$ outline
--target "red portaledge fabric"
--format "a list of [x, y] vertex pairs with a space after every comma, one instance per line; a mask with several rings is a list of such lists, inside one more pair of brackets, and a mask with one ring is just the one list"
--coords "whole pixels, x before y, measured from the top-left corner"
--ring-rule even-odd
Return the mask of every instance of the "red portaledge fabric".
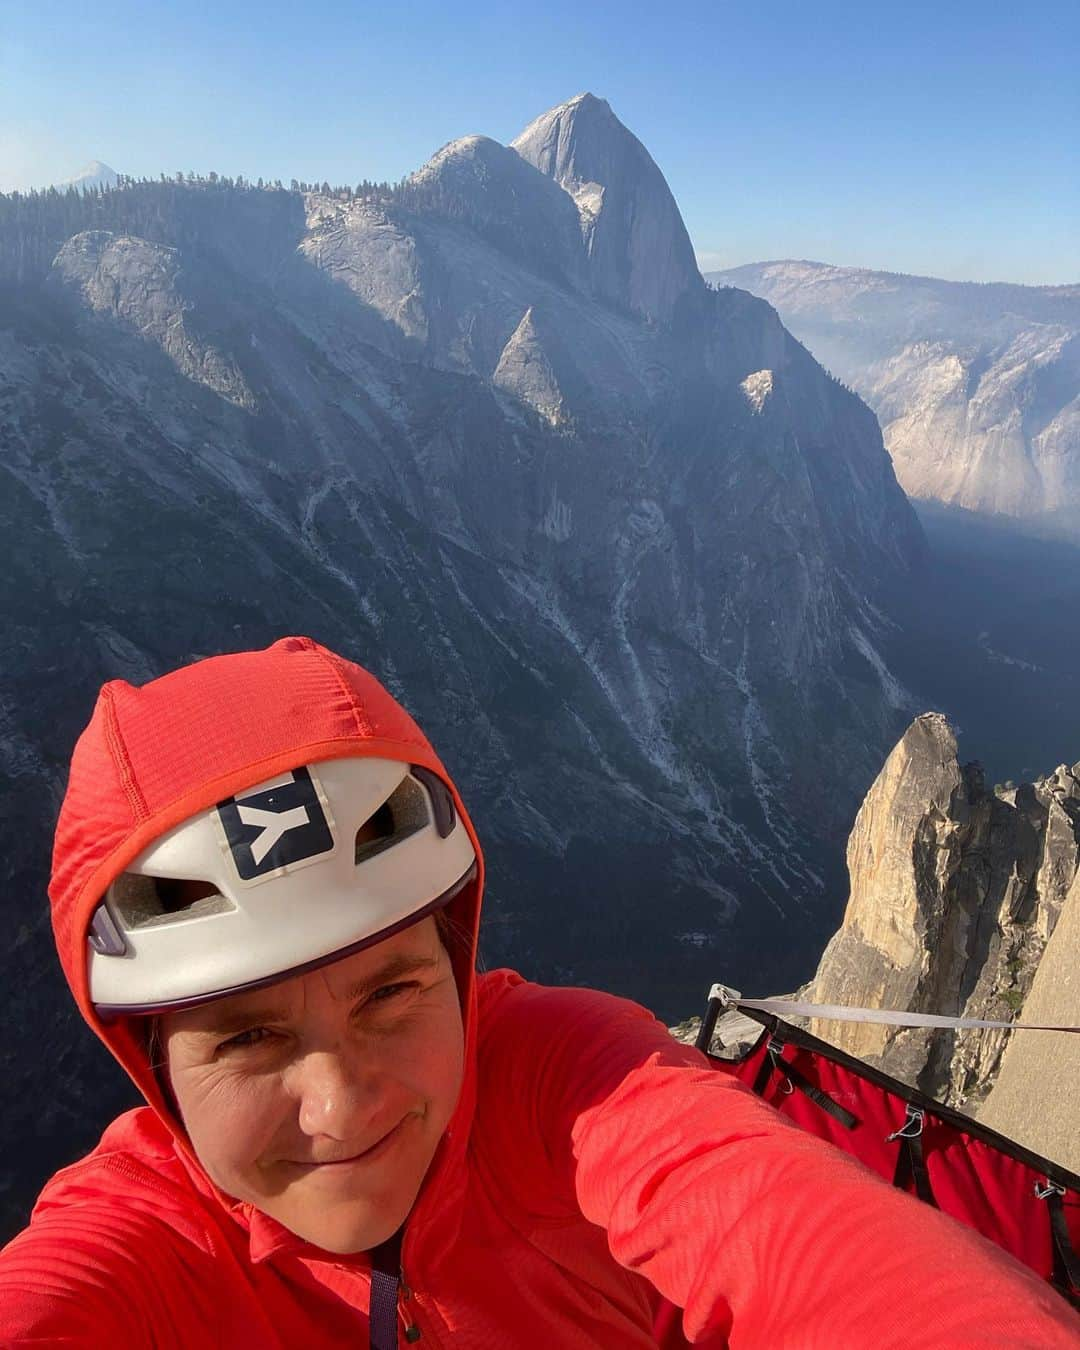
[[[918, 1139], [933, 1203], [944, 1213], [975, 1229], [1055, 1285], [1068, 1299], [1080, 1305], [1080, 1289], [1070, 1279], [1065, 1259], [1052, 1231], [1052, 1209], [1058, 1207], [1073, 1252], [1080, 1253], [1080, 1177], [814, 1037], [767, 1014], [740, 1009], [763, 1025], [762, 1035], [739, 1061], [709, 1058], [715, 1067], [752, 1087], [781, 1114], [848, 1153], [890, 1182], [896, 1178], [900, 1156], [908, 1146], [900, 1131], [912, 1134], [921, 1123], [907, 1112], [909, 1106], [923, 1114]], [[851, 1128], [806, 1092], [807, 1082], [856, 1120]], [[791, 1065], [795, 1073], [787, 1077], [782, 1065]], [[903, 1188], [916, 1192], [911, 1180]]]

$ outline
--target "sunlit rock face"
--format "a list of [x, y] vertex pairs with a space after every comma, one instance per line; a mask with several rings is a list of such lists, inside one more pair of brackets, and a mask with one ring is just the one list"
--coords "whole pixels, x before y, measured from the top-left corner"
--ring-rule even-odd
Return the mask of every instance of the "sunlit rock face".
[[[1080, 1104], [1080, 1036], [1059, 1032], [1027, 1032], [1014, 1034], [1003, 1054], [998, 1078], [979, 1114], [980, 1121], [1076, 1172], [1080, 1172], [1080, 1136], [1075, 1125]], [[1080, 876], [1075, 877], [1058, 921], [1035, 973], [1023, 1010], [1022, 1020], [1036, 1025], [1080, 1027]]]
[[[672, 1014], [726, 970], [749, 986], [791, 987], [834, 925], [838, 852], [858, 801], [910, 711], [882, 656], [890, 598], [918, 568], [923, 539], [865, 404], [828, 377], [759, 298], [703, 286], [660, 171], [605, 105], [576, 99], [540, 122], [559, 130], [549, 159], [536, 123], [512, 149], [475, 136], [452, 142], [398, 189], [354, 194], [284, 192], [216, 183], [150, 183], [41, 210], [0, 201], [0, 523], [9, 549], [0, 685], [0, 784], [11, 811], [1, 866], [16, 939], [0, 957], [12, 1025], [40, 1028], [32, 1056], [6, 1036], [5, 1157], [39, 1158], [42, 1169], [87, 1143], [124, 1092], [65, 1014], [42, 898], [51, 827], [71, 746], [102, 679], [144, 680], [195, 656], [305, 632], [371, 667], [419, 718], [460, 783], [489, 855], [487, 957], [551, 981], [582, 980], [633, 994]], [[583, 183], [595, 185], [595, 231], [583, 230]], [[26, 1202], [33, 1163], [8, 1184]]]
[[[843, 923], [825, 950], [812, 991], [818, 1003], [938, 1013], [995, 1020], [1032, 1020], [1029, 995], [1050, 951], [1067, 903], [1072, 905], [1080, 851], [1080, 766], [1063, 767], [1034, 783], [987, 788], [978, 764], [959, 765], [955, 734], [944, 717], [933, 712], [916, 718], [893, 750], [860, 809], [848, 843], [850, 896]], [[953, 1032], [819, 1021], [815, 1033], [942, 1100], [973, 1110], [986, 1098], [1000, 1064], [1006, 1031]]]
[[184, 375], [238, 406], [252, 409], [255, 400], [240, 374], [235, 361], [192, 332], [191, 318], [197, 315], [197, 305], [184, 297], [179, 251], [106, 231], [86, 231], [71, 238], [57, 253], [50, 279], [74, 289], [88, 308], [156, 343]]
[[702, 283], [688, 234], [662, 174], [643, 145], [618, 121], [607, 102], [585, 93], [537, 118], [512, 144], [518, 154], [565, 189], [577, 207], [592, 282], [599, 296], [660, 322], [671, 321], [682, 298], [700, 293]]
[[478, 233], [531, 268], [577, 289], [587, 289], [588, 260], [573, 199], [555, 182], [539, 173], [512, 149], [484, 136], [468, 136], [449, 143], [407, 181], [419, 194], [427, 194], [442, 216], [459, 217]]
[[835, 374], [857, 391], [878, 414], [899, 481], [910, 496], [1016, 521], [1027, 528], [1080, 538], [1080, 286], [1038, 287], [957, 283], [806, 262], [757, 263], [708, 275], [716, 283], [744, 288], [774, 304], [788, 328]]

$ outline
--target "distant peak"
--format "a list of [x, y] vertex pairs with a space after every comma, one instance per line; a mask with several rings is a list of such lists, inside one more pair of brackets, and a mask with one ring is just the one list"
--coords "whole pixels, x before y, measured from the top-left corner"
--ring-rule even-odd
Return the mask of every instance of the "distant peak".
[[108, 178], [114, 178], [118, 175], [110, 166], [102, 161], [95, 159], [84, 165], [70, 181], [77, 182], [89, 179]]
[[595, 291], [614, 304], [662, 322], [671, 321], [679, 298], [702, 287], [690, 240], [666, 181], [644, 146], [613, 112], [607, 102], [586, 91], [537, 117], [510, 145], [515, 152], [566, 191], [576, 204]]
[[470, 181], [483, 182], [488, 170], [493, 169], [509, 172], [521, 164], [520, 156], [500, 143], [482, 135], [470, 134], [448, 142], [432, 155], [431, 159], [410, 176], [410, 181], [418, 185], [440, 180], [446, 183], [457, 181], [460, 185]]
[[411, 175], [407, 184], [418, 193], [418, 204], [469, 222], [484, 233], [489, 242], [548, 276], [583, 285], [587, 264], [574, 203], [567, 193], [514, 150], [482, 135], [468, 135], [445, 144], [427, 163]]
[[578, 108], [590, 111], [594, 110], [598, 111], [603, 110], [611, 116], [615, 116], [607, 100], [600, 98], [587, 91], [576, 96], [559, 107], [563, 109]]
[[533, 141], [547, 128], [559, 125], [575, 128], [582, 124], [598, 125], [604, 123], [612, 125], [626, 136], [632, 135], [619, 120], [606, 100], [586, 91], [551, 108], [534, 119], [510, 145], [516, 149]]
[[480, 157], [505, 156], [507, 152], [506, 147], [487, 137], [476, 134], [470, 134], [448, 142], [432, 155], [431, 159], [411, 176], [415, 180], [419, 180], [438, 172], [447, 162], [463, 159], [473, 159]]
[[481, 150], [488, 147], [497, 147], [500, 151], [504, 148], [491, 138], [478, 134], [470, 134], [455, 139], [442, 148], [436, 155], [444, 155]]
[[87, 164], [77, 175], [54, 185], [59, 188], [65, 188], [69, 187], [80, 188], [111, 186], [117, 182], [119, 175], [110, 166], [99, 160], [94, 160]]

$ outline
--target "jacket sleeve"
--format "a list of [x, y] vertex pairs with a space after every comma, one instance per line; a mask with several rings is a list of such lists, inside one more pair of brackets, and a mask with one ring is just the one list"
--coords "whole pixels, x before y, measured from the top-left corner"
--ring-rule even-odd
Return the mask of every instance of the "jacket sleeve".
[[147, 1350], [158, 1343], [150, 1328], [154, 1287], [166, 1258], [148, 1226], [129, 1216], [94, 1207], [74, 1206], [36, 1220], [0, 1252], [0, 1348], [59, 1346], [86, 1347], [95, 1350]]
[[644, 1009], [605, 994], [522, 985], [505, 998], [510, 1042], [520, 1048], [508, 1073], [526, 1094], [553, 1169], [569, 1177], [582, 1215], [606, 1230], [612, 1256], [623, 1266], [646, 1277], [663, 1296], [684, 1310], [684, 1333], [692, 1343], [726, 1337], [732, 1350], [864, 1350], [932, 1350], [1053, 1350], [1080, 1347], [1080, 1319], [1047, 1284], [977, 1233], [892, 1187], [831, 1145], [799, 1129], [734, 1079], [711, 1068], [697, 1050], [678, 1044]]

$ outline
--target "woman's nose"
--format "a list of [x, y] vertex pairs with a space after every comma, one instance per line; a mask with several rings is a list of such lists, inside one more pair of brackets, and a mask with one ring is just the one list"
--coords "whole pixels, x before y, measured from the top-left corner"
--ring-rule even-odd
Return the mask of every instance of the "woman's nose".
[[361, 1142], [365, 1127], [378, 1116], [385, 1100], [385, 1080], [373, 1066], [360, 1064], [355, 1057], [338, 1049], [308, 1053], [302, 1061], [293, 1067], [293, 1090], [298, 1099], [299, 1123], [301, 1130], [309, 1136], [324, 1135], [351, 1143]]

